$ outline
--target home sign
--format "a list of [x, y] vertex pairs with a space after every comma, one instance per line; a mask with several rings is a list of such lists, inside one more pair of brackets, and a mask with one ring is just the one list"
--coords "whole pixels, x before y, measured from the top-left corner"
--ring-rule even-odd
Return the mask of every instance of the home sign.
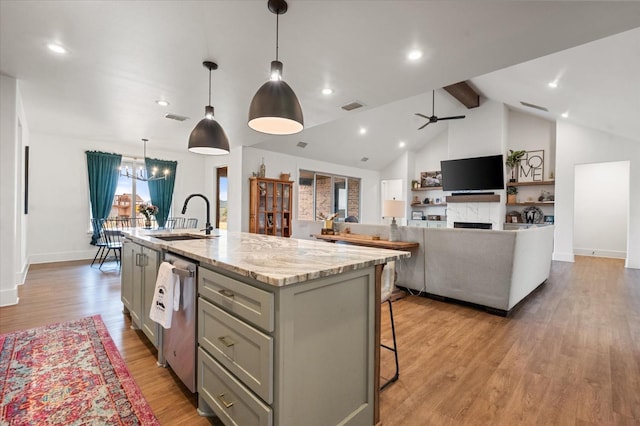
[[535, 151], [527, 151], [521, 159], [518, 170], [518, 182], [536, 182], [543, 181], [544, 157], [544, 150], [539, 150]]

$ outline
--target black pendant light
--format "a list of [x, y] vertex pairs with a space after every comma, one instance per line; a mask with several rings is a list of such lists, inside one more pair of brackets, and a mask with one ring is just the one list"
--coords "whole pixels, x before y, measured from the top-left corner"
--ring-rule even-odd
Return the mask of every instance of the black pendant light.
[[283, 0], [268, 0], [268, 9], [276, 15], [276, 60], [271, 62], [271, 79], [259, 88], [252, 100], [250, 105], [248, 125], [253, 129], [263, 133], [281, 135], [293, 134], [302, 131], [304, 127], [302, 109], [297, 97], [291, 88], [282, 78], [283, 63], [278, 60], [278, 34], [279, 16], [287, 11], [287, 2]]
[[214, 109], [211, 105], [211, 71], [219, 68], [216, 63], [208, 61], [204, 61], [203, 66], [209, 69], [209, 104], [205, 108], [205, 118], [200, 121], [192, 131], [189, 138], [188, 150], [195, 153], [209, 155], [223, 155], [229, 153], [229, 141], [223, 129], [220, 125], [214, 118]]

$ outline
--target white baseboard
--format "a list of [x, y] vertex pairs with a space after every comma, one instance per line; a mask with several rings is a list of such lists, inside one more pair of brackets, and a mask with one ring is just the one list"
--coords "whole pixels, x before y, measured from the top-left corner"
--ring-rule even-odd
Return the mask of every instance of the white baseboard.
[[592, 248], [574, 248], [574, 254], [577, 255], [588, 256], [601, 257], [622, 259], [626, 259], [628, 253], [621, 251], [607, 250], [603, 250]]
[[23, 270], [16, 273], [16, 282], [20, 285], [24, 284], [29, 268], [29, 264], [25, 264], [27, 265], [24, 265]]
[[32, 264], [47, 263], [67, 261], [84, 260], [92, 260], [96, 253], [97, 247], [96, 249], [68, 252], [50, 253], [33, 255], [29, 256], [29, 263]]
[[629, 258], [627, 258], [625, 264], [625, 268], [632, 269], [640, 269], [640, 263], [635, 263], [630, 261]]
[[18, 304], [19, 300], [17, 286], [12, 289], [0, 290], [0, 307], [14, 305]]
[[573, 253], [566, 253], [554, 252], [552, 257], [554, 261], [575, 262], [575, 258]]

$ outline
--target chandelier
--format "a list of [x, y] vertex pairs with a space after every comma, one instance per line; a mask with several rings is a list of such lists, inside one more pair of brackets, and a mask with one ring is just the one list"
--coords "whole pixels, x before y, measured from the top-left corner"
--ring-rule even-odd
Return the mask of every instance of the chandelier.
[[[158, 170], [157, 167], [153, 167], [151, 171], [151, 176], [148, 176], [147, 172], [146, 167], [141, 166], [136, 170], [134, 167], [130, 168], [127, 166], [120, 166], [120, 176], [121, 176], [147, 182], [149, 181], [162, 180], [169, 174], [169, 170], [165, 169], [162, 175], [157, 175]], [[144, 146], [143, 159], [146, 165], [146, 145], [149, 139], [142, 139]]]

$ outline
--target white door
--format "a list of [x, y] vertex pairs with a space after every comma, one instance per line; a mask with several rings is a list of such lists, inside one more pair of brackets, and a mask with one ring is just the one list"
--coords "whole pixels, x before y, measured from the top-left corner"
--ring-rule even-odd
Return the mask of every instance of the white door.
[[[384, 200], [404, 200], [403, 195], [403, 179], [393, 179], [389, 180], [381, 180], [381, 188], [380, 211], [381, 223], [390, 224], [392, 219], [390, 218], [382, 218], [383, 204]], [[407, 223], [406, 216], [401, 218], [396, 218], [396, 222], [400, 225], [405, 226]], [[405, 204], [405, 212], [406, 210], [406, 202]]]

